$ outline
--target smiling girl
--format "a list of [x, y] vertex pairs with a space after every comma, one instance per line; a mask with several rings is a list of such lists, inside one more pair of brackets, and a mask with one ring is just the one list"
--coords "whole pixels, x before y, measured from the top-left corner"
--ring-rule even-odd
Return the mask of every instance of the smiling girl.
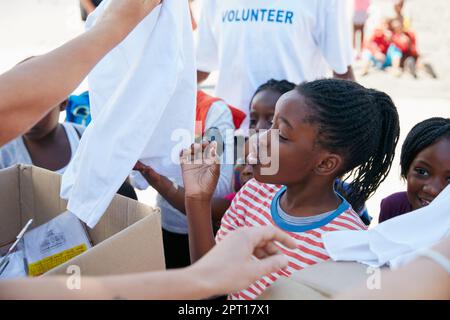
[[450, 119], [440, 118], [430, 118], [416, 125], [409, 133], [402, 147], [401, 162], [401, 175], [407, 182], [407, 191], [396, 193], [384, 199], [381, 203], [381, 210], [379, 220], [380, 223], [392, 218], [412, 211], [428, 205], [450, 182]]
[[[247, 289], [231, 295], [231, 299], [254, 299], [279, 278], [283, 276], [288, 277], [294, 272], [329, 258], [322, 241], [322, 235], [327, 232], [342, 230], [363, 230], [367, 228], [352, 207], [360, 207], [376, 190], [379, 185], [386, 177], [390, 169], [399, 135], [399, 122], [397, 110], [391, 99], [384, 93], [363, 87], [351, 81], [325, 79], [302, 84], [284, 95], [277, 102], [271, 129], [279, 133], [269, 136], [267, 150], [272, 150], [271, 143], [279, 143], [279, 171], [271, 175], [264, 175], [264, 166], [260, 164], [253, 165], [254, 178], [239, 191], [223, 218], [216, 240], [221, 241], [239, 228], [272, 225], [289, 234], [297, 245], [295, 250], [279, 247], [289, 260], [289, 267], [260, 279]], [[210, 146], [194, 145], [183, 153], [181, 159], [185, 189], [191, 258], [192, 263], [208, 252], [215, 244], [211, 223], [211, 198], [219, 176], [220, 166], [214, 159], [214, 143]], [[347, 194], [344, 190], [335, 190], [335, 180], [351, 172], [355, 173]], [[203, 163], [192, 163], [192, 158], [202, 158], [202, 150], [206, 157]], [[273, 136], [279, 136], [279, 141], [273, 141]], [[263, 148], [259, 139], [258, 148]]]

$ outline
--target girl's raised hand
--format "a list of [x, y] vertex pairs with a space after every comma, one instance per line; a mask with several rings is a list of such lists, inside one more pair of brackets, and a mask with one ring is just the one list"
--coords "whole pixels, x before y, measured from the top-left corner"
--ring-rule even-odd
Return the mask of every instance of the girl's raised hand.
[[210, 201], [212, 198], [217, 185], [220, 174], [220, 163], [217, 154], [217, 142], [213, 141], [214, 142], [200, 144], [198, 143], [192, 144], [190, 148], [183, 150], [181, 154], [180, 159], [186, 199], [203, 200]]

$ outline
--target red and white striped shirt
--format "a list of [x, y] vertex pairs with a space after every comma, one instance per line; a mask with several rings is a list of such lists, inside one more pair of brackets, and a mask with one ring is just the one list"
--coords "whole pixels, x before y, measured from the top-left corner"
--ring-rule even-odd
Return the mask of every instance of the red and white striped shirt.
[[301, 226], [291, 225], [280, 217], [274, 207], [279, 197], [283, 191], [282, 186], [263, 184], [252, 178], [239, 192], [233, 200], [231, 205], [222, 219], [221, 227], [216, 236], [216, 241], [221, 241], [228, 233], [241, 227], [248, 227], [272, 225], [280, 228], [292, 237], [297, 244], [297, 248], [293, 250], [280, 246], [280, 250], [288, 257], [289, 263], [287, 268], [271, 274], [260, 279], [246, 289], [229, 296], [232, 300], [251, 300], [256, 298], [281, 276], [289, 277], [293, 272], [301, 270], [309, 266], [330, 259], [323, 245], [322, 236], [326, 232], [342, 230], [366, 230], [367, 228], [344, 198], [339, 208], [323, 220], [308, 226]]

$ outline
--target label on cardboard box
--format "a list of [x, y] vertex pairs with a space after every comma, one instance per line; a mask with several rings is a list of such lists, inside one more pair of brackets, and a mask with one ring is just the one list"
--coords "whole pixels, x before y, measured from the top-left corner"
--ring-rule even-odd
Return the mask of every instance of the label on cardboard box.
[[24, 237], [24, 244], [25, 256], [28, 264], [29, 276], [38, 276], [65, 262], [86, 251], [92, 247], [82, 224], [78, 218], [70, 212], [67, 211], [46, 223], [26, 233]]

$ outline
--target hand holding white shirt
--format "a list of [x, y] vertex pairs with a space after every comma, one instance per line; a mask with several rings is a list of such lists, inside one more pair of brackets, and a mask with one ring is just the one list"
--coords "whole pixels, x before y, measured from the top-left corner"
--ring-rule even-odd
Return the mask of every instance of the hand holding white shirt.
[[[171, 157], [185, 146], [179, 141], [171, 139], [173, 134], [180, 130], [187, 134], [192, 133], [193, 140], [196, 92], [193, 40], [187, 1], [165, 0], [162, 5], [156, 8], [132, 31], [130, 35], [104, 58], [89, 75], [90, 95], [93, 121], [86, 131], [80, 143], [78, 151], [63, 177], [61, 193], [62, 198], [69, 199], [68, 209], [91, 227], [95, 226], [103, 214], [115, 193], [130, 173], [138, 160], [152, 167], [158, 172], [171, 178], [182, 175], [176, 158]], [[87, 24], [92, 27], [100, 19], [102, 11], [107, 9], [109, 1], [104, 1], [88, 19]]]

